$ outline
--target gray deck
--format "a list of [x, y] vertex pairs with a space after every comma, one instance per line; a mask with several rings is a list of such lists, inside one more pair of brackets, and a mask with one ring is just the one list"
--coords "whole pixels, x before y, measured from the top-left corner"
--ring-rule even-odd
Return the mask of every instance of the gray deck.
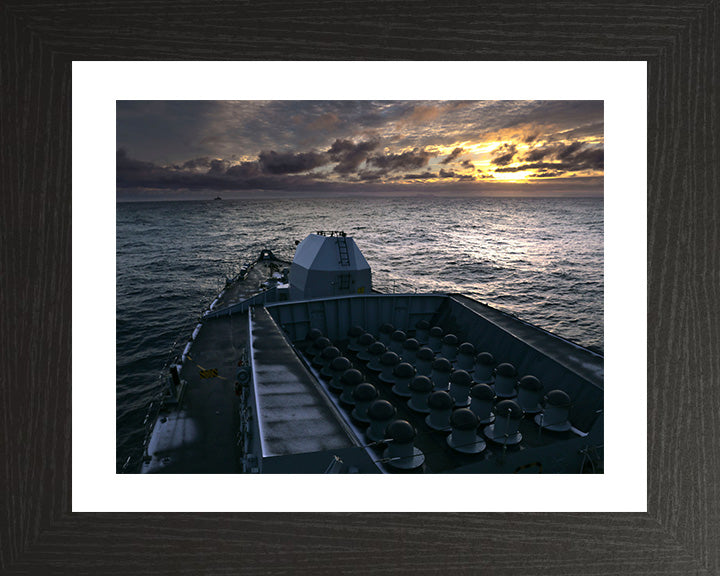
[[[171, 412], [156, 422], [149, 450], [152, 460], [143, 466], [143, 472], [185, 473], [235, 473], [239, 471], [236, 441], [238, 426], [238, 400], [234, 387], [237, 363], [243, 349], [247, 344], [247, 315], [212, 319], [205, 321], [194, 343], [180, 375], [187, 383], [180, 410]], [[201, 378], [200, 370], [217, 368], [218, 376], [211, 378]]]
[[602, 356], [557, 336], [525, 322], [511, 315], [486, 305], [460, 294], [451, 294], [452, 298], [461, 304], [474, 311], [508, 333], [516, 337], [539, 352], [551, 358], [600, 388], [604, 388], [604, 360]]
[[[151, 460], [142, 464], [141, 471], [147, 473], [241, 473], [240, 457], [237, 441], [239, 426], [239, 399], [235, 392], [237, 363], [248, 344], [248, 313], [243, 313], [203, 319], [201, 328], [182, 367], [180, 378], [186, 382], [181, 403], [160, 414], [155, 424], [148, 450]], [[250, 268], [245, 279], [226, 288], [215, 303], [215, 309], [240, 301], [257, 292], [261, 284], [274, 272], [290, 264], [276, 260], [258, 262]], [[201, 378], [201, 370], [217, 369], [217, 377]]]
[[326, 399], [317, 382], [308, 372], [265, 308], [252, 308], [251, 315], [254, 395], [258, 406], [259, 424], [264, 457], [324, 451], [353, 447], [356, 443], [352, 440], [336, 411]]

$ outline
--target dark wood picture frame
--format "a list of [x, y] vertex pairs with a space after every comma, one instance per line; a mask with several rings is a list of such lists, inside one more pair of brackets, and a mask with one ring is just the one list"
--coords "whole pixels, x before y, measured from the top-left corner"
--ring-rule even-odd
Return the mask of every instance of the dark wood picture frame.
[[[400, 573], [535, 574], [711, 574], [720, 573], [720, 387], [720, 261], [717, 256], [720, 203], [720, 4], [719, 0], [680, 2], [493, 2], [272, 2], [107, 2], [92, 4], [7, 0], [0, 5], [0, 329], [0, 574], [23, 574]], [[648, 66], [648, 513], [627, 514], [150, 514], [71, 513], [71, 359], [83, 353], [72, 349], [71, 172], [71, 61], [140, 59], [315, 60], [646, 60]], [[486, 497], [480, 479], [475, 497]]]

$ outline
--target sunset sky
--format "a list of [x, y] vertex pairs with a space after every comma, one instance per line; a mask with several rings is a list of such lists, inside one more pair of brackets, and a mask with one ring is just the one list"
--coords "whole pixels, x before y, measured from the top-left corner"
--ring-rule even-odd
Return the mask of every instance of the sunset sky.
[[360, 101], [117, 101], [117, 196], [119, 200], [168, 199], [213, 197], [222, 192], [222, 197], [355, 194], [420, 195], [536, 195], [601, 196], [603, 192], [604, 147], [603, 101]]

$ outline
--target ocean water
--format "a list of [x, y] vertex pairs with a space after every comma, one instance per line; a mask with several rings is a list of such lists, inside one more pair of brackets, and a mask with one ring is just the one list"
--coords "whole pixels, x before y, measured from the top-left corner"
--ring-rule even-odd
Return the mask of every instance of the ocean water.
[[224, 281], [268, 246], [278, 256], [291, 261], [296, 241], [317, 230], [343, 230], [353, 236], [373, 270], [373, 287], [384, 292], [444, 291], [464, 293], [582, 345], [603, 351], [603, 199], [527, 198], [350, 198], [346, 199], [298, 199], [128, 203], [117, 203], [117, 317], [116, 459], [118, 472], [129, 456], [138, 457], [144, 436], [143, 421], [148, 405], [158, 393], [163, 366], [172, 359], [171, 348], [176, 344], [182, 350], [197, 320], [224, 285]]

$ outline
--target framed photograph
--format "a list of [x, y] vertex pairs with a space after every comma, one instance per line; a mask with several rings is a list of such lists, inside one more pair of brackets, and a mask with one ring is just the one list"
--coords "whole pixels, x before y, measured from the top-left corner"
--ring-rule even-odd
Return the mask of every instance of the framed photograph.
[[[604, 471], [604, 453], [617, 451], [604, 437], [603, 276], [608, 270], [608, 301], [645, 303], [644, 279], [637, 277], [633, 294], [602, 256], [606, 244], [614, 263], [644, 263], [644, 234], [622, 239], [622, 256], [613, 254], [618, 235], [603, 236], [604, 133], [616, 147], [608, 166], [620, 174], [620, 133], [644, 135], [645, 63], [584, 64], [583, 95], [604, 99], [547, 99], [568, 90], [557, 81], [541, 100], [483, 99], [483, 85], [442, 89], [458, 99], [429, 101], [422, 85], [402, 85], [413, 100], [348, 99], [399, 91], [392, 79], [425, 72], [454, 74], [468, 64], [444, 62], [391, 64], [277, 63], [265, 65], [264, 76], [285, 78], [291, 86], [305, 74], [334, 80], [313, 86], [319, 96], [358, 80], [370, 90], [352, 89], [332, 100], [297, 100], [286, 85], [275, 90], [287, 99], [254, 100], [244, 87], [233, 85], [239, 101], [196, 99], [226, 89], [219, 85], [188, 100], [116, 100], [116, 216], [116, 274], [103, 282], [116, 287], [117, 471], [128, 473], [243, 473], [320, 474], [324, 472], [447, 474], [577, 474]], [[109, 98], [92, 85], [127, 87], [134, 81], [109, 63], [76, 65], [73, 82], [96, 101]], [[97, 144], [113, 126], [101, 127], [91, 101], [77, 105], [75, 139]], [[615, 345], [644, 338], [643, 321], [632, 336], [614, 306], [607, 331]], [[510, 79], [565, 64], [505, 63], [504, 95], [517, 90]], [[241, 63], [215, 63], [212, 78], [251, 77], [253, 68]], [[167, 79], [137, 81], [137, 96], [174, 92]], [[616, 211], [644, 221], [644, 194]], [[633, 365], [615, 369], [636, 381], [639, 405], [645, 371]], [[91, 195], [96, 182], [76, 182], [76, 204]], [[473, 74], [501, 76], [494, 65], [471, 63]], [[627, 187], [644, 189], [644, 176], [636, 170], [625, 178]], [[78, 398], [86, 398], [96, 387], [77, 381]], [[622, 76], [620, 97], [604, 90]], [[644, 493], [644, 468], [630, 473]], [[158, 380], [155, 374], [169, 355], [172, 359]], [[83, 425], [98, 432], [104, 420]], [[626, 228], [612, 217], [611, 231]], [[497, 477], [505, 491], [512, 479]], [[625, 473], [622, 493], [631, 494]], [[163, 76], [160, 62], [151, 77]], [[76, 455], [88, 451], [76, 442]]]
[[[645, 510], [645, 469], [641, 459], [618, 475], [622, 441], [604, 433], [604, 370], [639, 382], [619, 400], [614, 389], [607, 394], [610, 421], [631, 421], [622, 431], [643, 438], [644, 421], [621, 414], [623, 406], [643, 405], [644, 373], [639, 364], [603, 363], [603, 302], [612, 302], [607, 325], [612, 351], [644, 340], [643, 314], [632, 328], [617, 319], [645, 306], [644, 278], [637, 276], [631, 290], [622, 280], [621, 268], [643, 269], [644, 233], [616, 234], [628, 229], [627, 220], [645, 221], [644, 194], [611, 197], [605, 224], [603, 192], [606, 135], [613, 148], [607, 159], [612, 184], [620, 178], [628, 189], [644, 190], [644, 172], [634, 169], [645, 153], [622, 144], [645, 139], [645, 63], [264, 63], [190, 63], [183, 73], [181, 64], [75, 63], [76, 108], [74, 136], [84, 158], [116, 144], [117, 162], [75, 182], [76, 205], [103, 180], [103, 188], [117, 184], [116, 226], [86, 217], [76, 232], [95, 239], [75, 258], [88, 261], [118, 245], [116, 270], [93, 268], [92, 281], [76, 278], [81, 299], [93, 299], [97, 282], [116, 286], [116, 311], [111, 300], [95, 307], [117, 315], [118, 396], [107, 398], [107, 409], [91, 413], [76, 405], [78, 430], [117, 432], [116, 471], [179, 474], [151, 499], [152, 506], [178, 512], [172, 492], [222, 494], [234, 477], [217, 476], [214, 490], [197, 491], [197, 473], [243, 472], [320, 474], [329, 468], [371, 474], [362, 483], [388, 485], [376, 472], [413, 472], [436, 475], [412, 483], [439, 491], [443, 474], [460, 475], [442, 511], [531, 511], [548, 505], [532, 497], [522, 473], [543, 473], [531, 483], [562, 511]], [[243, 478], [244, 486], [261, 483], [251, 504], [255, 510], [440, 510], [406, 490], [369, 503], [350, 504], [325, 477], [293, 481], [307, 484], [304, 500], [278, 500], [285, 478]], [[126, 477], [97, 478], [92, 468], [80, 473], [77, 510], [108, 511], [102, 493], [93, 498], [93, 485], [114, 486], [114, 510], [139, 511]], [[372, 395], [365, 414], [349, 405], [354, 394], [322, 366], [323, 340]], [[582, 496], [584, 486], [597, 480], [577, 473], [604, 470], [604, 451], [611, 455], [604, 493], [619, 495], [603, 505]], [[466, 501], [477, 474], [483, 474], [488, 490], [518, 492], [512, 502]], [[413, 435], [407, 457], [397, 456], [382, 434], [396, 420]], [[440, 91], [419, 79], [424, 74], [459, 76], [471, 66], [473, 78], [495, 77], [498, 84], [489, 88], [480, 80], [445, 81]], [[199, 509], [247, 511], [248, 501], [203, 502], [197, 497], [192, 504]], [[349, 330], [360, 324], [374, 342], [355, 352], [346, 340]], [[191, 93], [172, 80], [197, 72], [213, 78]], [[102, 392], [88, 379], [76, 379], [74, 390], [82, 401]], [[387, 383], [394, 375], [391, 361], [409, 371], [407, 391]], [[559, 420], [540, 405], [544, 397], [568, 401]], [[261, 324], [276, 336], [272, 354], [263, 355]], [[90, 333], [98, 320], [97, 312], [76, 319], [81, 333]], [[407, 333], [429, 356], [420, 360], [404, 349]], [[158, 384], [156, 377], [174, 339], [176, 351]], [[450, 420], [478, 421], [470, 438]], [[75, 435], [75, 455], [92, 450], [81, 433]], [[118, 418], [114, 431], [105, 418], [115, 400]], [[248, 387], [233, 381], [248, 366]], [[304, 341], [310, 330], [322, 335], [311, 347]], [[312, 86], [296, 89], [308, 75], [318, 79]], [[391, 415], [374, 423], [374, 414], [383, 408]], [[96, 352], [97, 367], [114, 361]], [[430, 402], [448, 402], [455, 407], [431, 409]], [[264, 317], [248, 306], [267, 303]], [[538, 96], [535, 100], [513, 100], [517, 93]], [[433, 385], [412, 397], [411, 386]], [[233, 91], [236, 100], [210, 99]], [[543, 83], [543, 77], [574, 78]], [[166, 99], [182, 91], [185, 100]], [[637, 156], [628, 168], [621, 159]]]
[[[3, 187], [10, 192], [3, 215], [4, 346], [9, 370], [2, 388], [4, 468], [0, 466], [5, 518], [0, 526], [0, 562], [3, 572], [101, 573], [122, 571], [279, 572], [437, 572], [448, 568], [503, 573], [529, 567], [537, 573], [712, 573], [718, 569], [715, 440], [707, 431], [716, 419], [712, 393], [717, 305], [709, 284], [717, 266], [706, 250], [715, 243], [713, 192], [719, 184], [711, 159], [717, 155], [717, 75], [711, 53], [718, 26], [717, 2], [679, 7], [620, 6], [608, 20], [591, 4], [580, 9], [523, 7], [511, 18], [518, 35], [495, 38], [500, 6], [446, 16], [463, 48], [448, 49], [433, 18], [409, 15], [394, 29], [388, 7], [378, 5], [317, 10], [329, 26], [293, 36], [280, 31], [297, 28], [302, 16], [273, 17], [268, 6], [232, 11], [185, 6], [187, 31], [180, 37], [175, 26], [148, 35], [144, 24], [165, 18], [156, 7], [139, 17], [58, 5], [48, 10], [17, 5], [0, 12], [3, 48], [2, 76], [14, 80], [2, 93]], [[606, 323], [620, 328], [604, 341], [606, 355], [623, 359], [606, 374], [607, 410], [618, 406], [605, 444], [619, 448], [606, 458], [603, 475], [416, 475], [416, 487], [400, 474], [382, 486], [362, 473], [339, 485], [332, 475], [219, 475], [120, 475], [115, 438], [115, 307], [116, 247], [117, 103], [143, 100], [134, 91], [138, 81], [165, 87], [146, 100], [233, 100], [302, 101], [367, 101], [371, 74], [385, 81], [382, 101], [602, 100], [607, 164], [615, 148], [638, 173], [604, 173], [605, 240], [605, 265], [618, 253], [626, 264], [610, 272], [621, 297], [606, 309]], [[401, 176], [426, 181], [449, 169], [460, 184], [475, 159], [440, 150]], [[487, 152], [493, 169], [509, 175], [531, 162], [532, 147], [504, 162], [500, 143]], [[613, 75], [626, 89], [595, 98], [584, 91]], [[243, 75], [210, 98], [201, 91], [223, 72]], [[259, 60], [246, 63], [150, 62], [168, 57]], [[639, 140], [608, 127], [610, 118], [648, 130]], [[146, 174], [180, 159], [129, 157], [121, 159], [145, 164]], [[374, 171], [403, 151], [387, 149], [363, 160]], [[571, 87], [563, 97], [542, 95], [548, 80]], [[297, 60], [362, 60], [366, 62], [263, 62], [287, 60], [290, 45]], [[523, 17], [544, 24], [542, 36], [522, 26]], [[85, 140], [87, 121], [96, 123], [97, 140]], [[473, 98], [456, 87], [466, 85], [483, 95]], [[338, 48], [353, 31], [355, 48]], [[221, 34], [234, 22], [244, 33]], [[338, 153], [327, 171], [348, 159]], [[203, 202], [226, 202], [221, 192]], [[273, 29], [258, 25], [272, 17]]]

